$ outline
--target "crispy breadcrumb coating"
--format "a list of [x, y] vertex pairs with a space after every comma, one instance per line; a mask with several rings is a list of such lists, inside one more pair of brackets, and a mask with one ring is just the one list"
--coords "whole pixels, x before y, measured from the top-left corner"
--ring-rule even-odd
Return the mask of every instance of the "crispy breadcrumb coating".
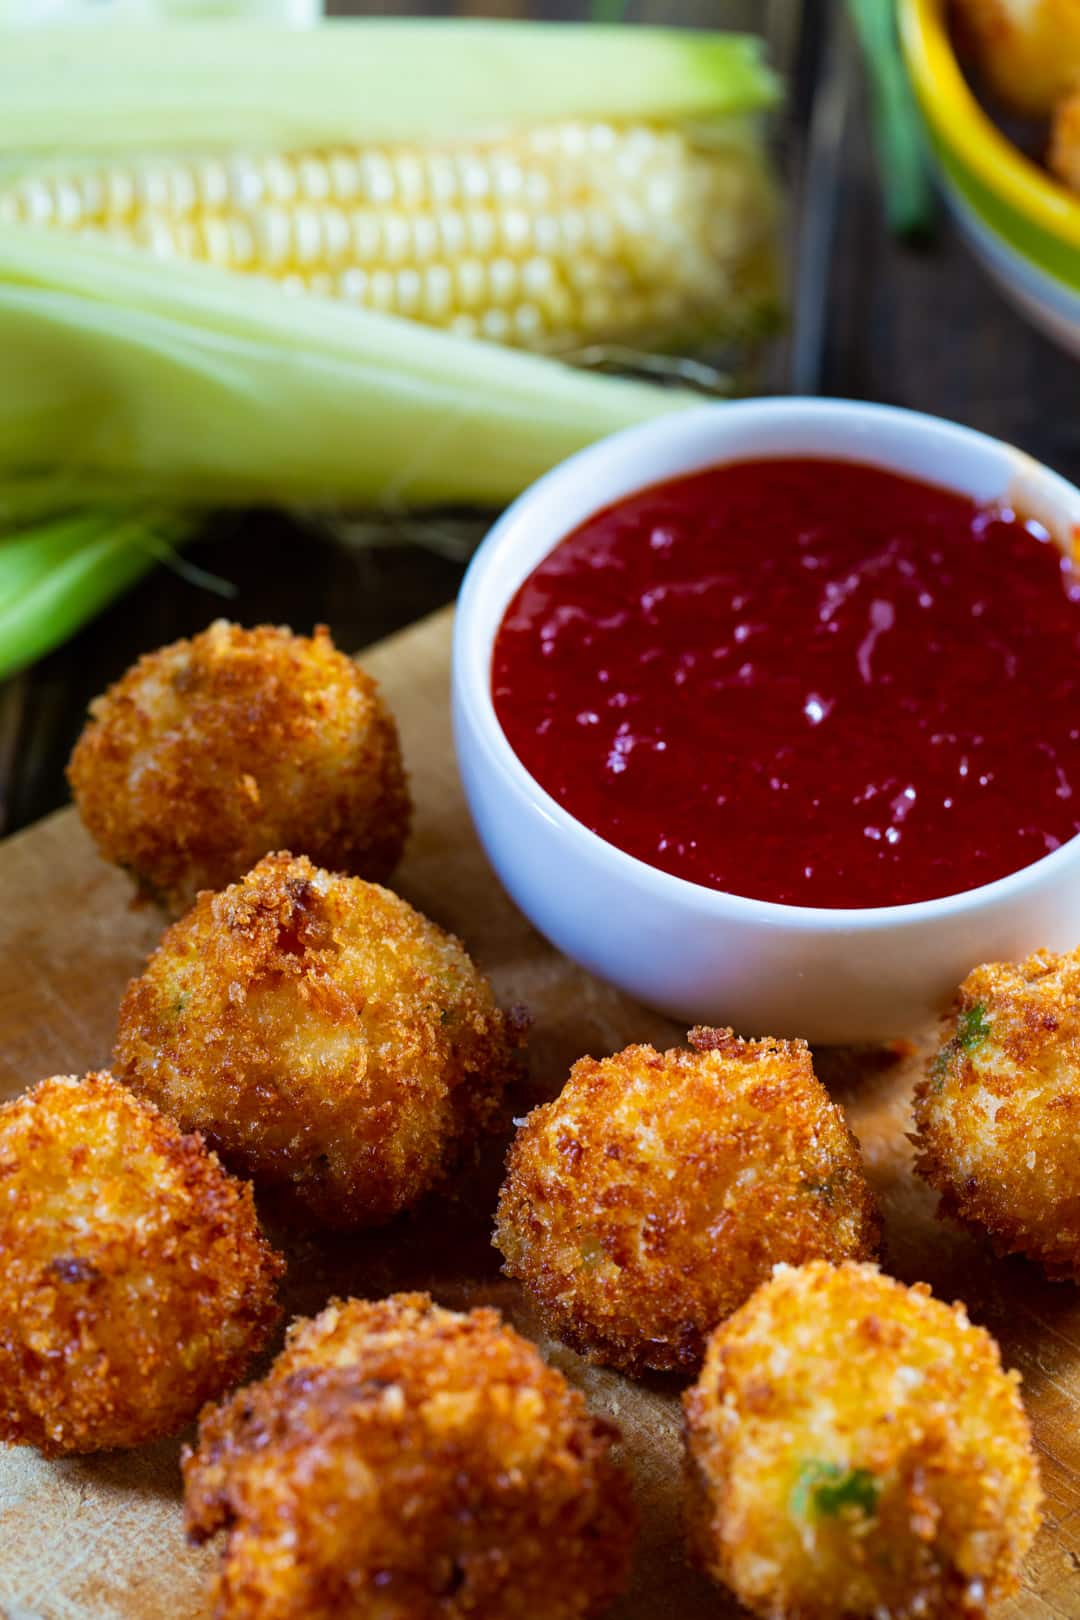
[[105, 1073], [49, 1078], [0, 1110], [0, 1441], [33, 1445], [47, 1455], [133, 1446], [170, 1433], [192, 1420], [202, 1403], [238, 1382], [279, 1318], [274, 1291], [284, 1263], [261, 1236], [249, 1187], [226, 1174], [197, 1136], [185, 1136], [167, 1119]]
[[227, 1529], [222, 1568], [211, 1595], [215, 1620], [548, 1620], [581, 1620], [599, 1613], [624, 1585], [635, 1527], [629, 1484], [609, 1453], [616, 1431], [589, 1416], [582, 1397], [490, 1308], [460, 1314], [434, 1306], [426, 1294], [401, 1294], [379, 1302], [332, 1302], [317, 1318], [297, 1321], [268, 1377], [202, 1415], [197, 1451], [184, 1454], [188, 1533], [198, 1542]]
[[713, 1336], [699, 1382], [684, 1396], [688, 1452], [688, 1522], [694, 1555], [706, 1572], [727, 1585], [751, 1612], [771, 1620], [975, 1620], [1019, 1584], [1020, 1564], [1038, 1528], [1040, 1495], [1036, 1462], [1015, 1373], [1004, 1373], [994, 1339], [968, 1321], [963, 1305], [945, 1306], [922, 1283], [908, 1288], [867, 1264], [812, 1264], [795, 1269], [784, 1266]]
[[1069, 189], [1080, 194], [1080, 87], [1062, 100], [1055, 111], [1048, 159], [1051, 170]]
[[977, 65], [989, 84], [1006, 104], [1018, 111], [1038, 116], [1049, 115], [1058, 99], [1080, 81], [1080, 7], [1075, 0], [954, 0], [955, 10], [974, 49]]
[[203, 893], [191, 913], [168, 930], [141, 977], [131, 981], [121, 1007], [114, 1061], [116, 1075], [189, 1128], [199, 1128], [231, 1167], [287, 1194], [289, 1202], [324, 1224], [342, 1226], [380, 1223], [418, 1200], [447, 1170], [458, 1151], [493, 1122], [512, 1063], [512, 1031], [462, 945], [385, 888], [317, 869], [308, 859], [282, 853], [264, 858], [242, 881], [219, 894]]
[[942, 1194], [941, 1213], [988, 1232], [998, 1253], [1023, 1253], [1039, 1262], [1051, 1277], [1080, 1279], [1080, 1164], [1076, 1144], [1080, 1127], [1080, 951], [1062, 955], [1040, 950], [1019, 964], [1001, 963], [978, 966], [962, 984], [946, 1023], [945, 1040], [915, 1094], [917, 1169]]
[[238, 879], [265, 853], [284, 847], [308, 854], [317, 863], [380, 882], [392, 874], [408, 833], [410, 806], [394, 721], [373, 680], [335, 647], [325, 626], [318, 626], [310, 639], [270, 625], [247, 630], [220, 620], [191, 640], [182, 640], [143, 657], [95, 703], [69, 764], [69, 779], [81, 817], [105, 858], [128, 869], [144, 889], [178, 913], [190, 905], [201, 888], [218, 889]]
[[579, 1060], [559, 1098], [529, 1114], [512, 1147], [498, 1209], [495, 1242], [505, 1256], [505, 1271], [527, 1285], [551, 1330], [592, 1359], [630, 1371], [697, 1367], [710, 1329], [737, 1308], [780, 1260], [865, 1258], [877, 1249], [879, 1223], [853, 1134], [813, 1073], [811, 1054], [803, 1041], [739, 1040], [728, 1030], [697, 1029], [691, 1032], [692, 1051], [633, 1046], [605, 1060]]

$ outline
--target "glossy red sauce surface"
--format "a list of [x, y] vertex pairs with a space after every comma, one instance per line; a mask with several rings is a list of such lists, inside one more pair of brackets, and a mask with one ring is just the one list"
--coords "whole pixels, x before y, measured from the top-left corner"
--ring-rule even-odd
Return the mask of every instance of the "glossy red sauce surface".
[[523, 584], [506, 611], [495, 644], [491, 686], [500, 725], [527, 770], [568, 812], [611, 843], [656, 867], [706, 886], [772, 901], [826, 907], [867, 907], [926, 900], [977, 886], [1030, 864], [1080, 832], [1080, 607], [1073, 575], [1043, 528], [1004, 508], [984, 508], [946, 491], [862, 465], [814, 459], [735, 463], [650, 488], [594, 516], [556, 547]]

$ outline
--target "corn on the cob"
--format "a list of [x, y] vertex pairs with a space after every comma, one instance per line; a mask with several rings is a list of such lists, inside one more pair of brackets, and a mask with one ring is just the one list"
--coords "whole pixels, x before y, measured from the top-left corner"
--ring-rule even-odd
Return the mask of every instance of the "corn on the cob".
[[498, 139], [417, 146], [128, 161], [30, 173], [0, 188], [0, 221], [99, 231], [167, 260], [188, 259], [272, 277], [291, 290], [310, 291], [468, 335], [562, 354], [592, 342], [658, 348], [753, 328], [776, 295], [771, 269], [774, 223], [758, 145], [738, 122], [702, 141], [679, 129], [573, 120]]
[[230, 25], [7, 32], [0, 48], [0, 517], [110, 500], [128, 514], [116, 549], [97, 548], [79, 523], [18, 540], [18, 574], [37, 547], [87, 545], [93, 569], [19, 624], [24, 657], [144, 562], [158, 502], [185, 508], [226, 501], [390, 506], [503, 502], [568, 453], [617, 428], [686, 406], [695, 396], [588, 373], [464, 336], [469, 333], [559, 352], [596, 339], [650, 346], [694, 328], [739, 329], [771, 301], [773, 200], [751, 120], [777, 93], [754, 40], [676, 31], [470, 23], [345, 21], [299, 32]]

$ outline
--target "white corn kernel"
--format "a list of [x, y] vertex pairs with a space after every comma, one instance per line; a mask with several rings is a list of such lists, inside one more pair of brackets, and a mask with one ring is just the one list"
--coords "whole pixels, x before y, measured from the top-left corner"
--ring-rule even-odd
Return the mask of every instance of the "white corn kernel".
[[516, 264], [506, 258], [496, 258], [490, 264], [488, 270], [489, 296], [492, 304], [505, 307], [510, 305], [516, 298], [518, 291], [518, 277]]
[[57, 184], [54, 197], [54, 216], [56, 225], [67, 228], [73, 228], [80, 224], [84, 216], [82, 198], [79, 189], [73, 184], [62, 181]]
[[315, 209], [308, 207], [298, 207], [291, 211], [292, 225], [292, 258], [299, 268], [314, 268], [321, 259], [322, 239], [319, 216]]
[[525, 303], [518, 306], [513, 313], [513, 326], [515, 338], [524, 345], [530, 345], [540, 338], [544, 331], [544, 322], [541, 312], [535, 304]]
[[133, 211], [135, 202], [135, 187], [130, 171], [120, 168], [109, 170], [106, 180], [106, 213], [111, 216], [127, 216]]
[[289, 260], [291, 252], [291, 232], [287, 213], [282, 209], [266, 207], [259, 210], [251, 220], [255, 240], [257, 261], [264, 270], [274, 273], [282, 269]]
[[445, 156], [431, 155], [425, 161], [427, 184], [432, 201], [437, 204], [447, 203], [457, 201], [459, 194], [456, 174], [453, 163]]
[[350, 268], [342, 273], [338, 281], [338, 287], [340, 296], [351, 301], [364, 303], [368, 297], [369, 279], [367, 272], [356, 268]]
[[373, 204], [386, 204], [395, 200], [395, 186], [392, 168], [385, 156], [380, 153], [366, 153], [360, 158], [359, 171], [360, 185], [362, 193], [367, 200]]
[[460, 256], [466, 248], [468, 237], [464, 218], [461, 213], [455, 210], [444, 210], [437, 217], [436, 224], [444, 256], [452, 261]]
[[378, 214], [372, 210], [354, 210], [350, 220], [353, 248], [356, 258], [364, 264], [375, 261], [380, 255], [382, 243], [382, 232]]
[[202, 220], [202, 254], [209, 262], [222, 266], [228, 266], [231, 262], [231, 239], [228, 224], [218, 217], [209, 214]]
[[394, 212], [387, 212], [383, 219], [383, 251], [387, 262], [391, 264], [403, 264], [409, 256], [412, 243], [412, 236], [407, 219], [401, 214]]
[[508, 314], [503, 309], [489, 309], [483, 313], [480, 319], [480, 333], [483, 338], [495, 342], [506, 342], [510, 335], [511, 326]]
[[457, 289], [457, 301], [463, 310], [467, 311], [480, 307], [484, 300], [486, 289], [486, 277], [482, 263], [474, 259], [463, 259], [458, 261], [455, 267], [455, 278]]
[[321, 211], [323, 250], [328, 263], [333, 266], [341, 264], [348, 255], [351, 239], [351, 235], [348, 218], [340, 208], [328, 207]]
[[498, 216], [498, 234], [502, 247], [508, 252], [516, 254], [526, 251], [531, 241], [531, 229], [529, 215], [525, 210], [518, 208], [510, 208], [502, 211]]
[[469, 246], [472, 252], [484, 259], [491, 254], [496, 244], [496, 226], [494, 216], [485, 210], [477, 209], [470, 209], [465, 216], [465, 220]]
[[395, 283], [393, 275], [388, 270], [378, 269], [372, 272], [370, 279], [370, 303], [373, 308], [384, 313], [392, 313], [394, 309], [395, 291]]
[[228, 222], [229, 240], [229, 250], [232, 263], [239, 268], [253, 267], [256, 256], [254, 233], [249, 223], [241, 219], [233, 219]]
[[415, 315], [420, 306], [423, 287], [422, 278], [416, 270], [410, 267], [398, 271], [396, 277], [396, 313], [408, 317]]
[[195, 183], [199, 202], [205, 208], [217, 210], [225, 206], [229, 197], [229, 181], [227, 168], [224, 163], [216, 159], [206, 159], [199, 164], [195, 173]]
[[324, 203], [330, 196], [330, 181], [326, 163], [312, 156], [307, 156], [300, 159], [297, 168], [297, 179], [300, 195], [310, 203]]
[[338, 152], [332, 154], [328, 161], [328, 173], [332, 195], [339, 202], [345, 203], [353, 201], [359, 193], [359, 173], [355, 155]]
[[275, 156], [267, 159], [262, 167], [262, 179], [265, 195], [274, 202], [287, 205], [295, 200], [297, 188], [296, 174], [294, 166], [286, 160]]
[[246, 157], [238, 156], [229, 161], [227, 172], [228, 199], [233, 206], [241, 209], [254, 207], [260, 203], [266, 194], [263, 178], [254, 164]]
[[439, 243], [438, 230], [435, 222], [428, 213], [418, 213], [411, 216], [409, 220], [412, 239], [412, 252], [416, 261], [422, 264], [433, 258], [438, 253]]
[[435, 322], [443, 322], [448, 316], [452, 307], [453, 282], [449, 269], [444, 265], [436, 264], [428, 267], [424, 272], [424, 279], [422, 313], [425, 318]]
[[424, 168], [419, 159], [412, 153], [402, 153], [397, 160], [397, 184], [400, 203], [407, 208], [414, 208], [424, 202], [426, 192]]
[[549, 291], [554, 281], [554, 272], [550, 261], [544, 258], [534, 257], [526, 261], [522, 268], [522, 284], [524, 292], [531, 298], [544, 298]]
[[166, 206], [174, 213], [184, 215], [191, 213], [195, 209], [198, 199], [198, 192], [194, 174], [188, 166], [177, 164], [166, 173]]

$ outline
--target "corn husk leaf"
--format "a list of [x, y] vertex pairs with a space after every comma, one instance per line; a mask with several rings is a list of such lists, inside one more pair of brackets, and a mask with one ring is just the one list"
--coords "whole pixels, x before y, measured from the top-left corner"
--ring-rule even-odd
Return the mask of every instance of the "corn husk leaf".
[[114, 152], [262, 146], [282, 149], [343, 143], [420, 141], [515, 128], [572, 117], [669, 122], [711, 118], [763, 109], [777, 100], [777, 82], [764, 64], [760, 41], [741, 35], [644, 28], [607, 28], [469, 20], [329, 20], [308, 31], [227, 23], [28, 30], [0, 36], [0, 149], [9, 153]]
[[0, 485], [33, 484], [62, 469], [66, 496], [114, 497], [118, 493], [199, 503], [261, 501], [360, 504], [504, 503], [558, 461], [608, 432], [680, 408], [694, 395], [576, 370], [555, 362], [316, 298], [298, 298], [272, 284], [199, 265], [159, 265], [135, 251], [21, 226], [0, 236]]

